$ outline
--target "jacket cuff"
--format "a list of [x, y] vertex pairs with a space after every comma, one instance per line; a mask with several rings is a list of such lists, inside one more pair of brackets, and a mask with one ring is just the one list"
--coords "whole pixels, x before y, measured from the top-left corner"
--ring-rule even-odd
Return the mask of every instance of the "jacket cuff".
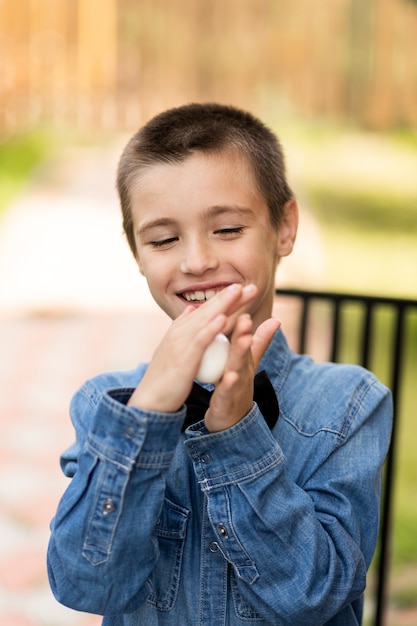
[[157, 463], [161, 470], [165, 464], [168, 468], [171, 461], [173, 452], [177, 444], [186, 411], [185, 407], [174, 413], [161, 413], [156, 411], [144, 410], [134, 406], [127, 406], [127, 402], [134, 390], [132, 389], [107, 390], [102, 397], [86, 444], [95, 450], [101, 457], [130, 469], [137, 462], [140, 454], [140, 463], [148, 466]]
[[250, 412], [240, 421], [232, 427], [215, 433], [210, 433], [205, 427], [204, 422], [200, 422], [189, 427], [185, 433], [186, 437], [185, 446], [190, 457], [193, 462], [196, 475], [202, 489], [207, 491], [213, 488], [239, 482], [262, 474], [277, 465], [283, 462], [285, 456], [265, 421], [255, 402]]

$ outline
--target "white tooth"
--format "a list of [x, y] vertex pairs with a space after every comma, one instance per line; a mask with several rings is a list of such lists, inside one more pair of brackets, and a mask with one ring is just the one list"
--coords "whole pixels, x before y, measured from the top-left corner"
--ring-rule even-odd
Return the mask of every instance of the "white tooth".
[[205, 299], [205, 296], [204, 291], [196, 291], [194, 296], [195, 298], [195, 299], [200, 301]]
[[191, 301], [191, 295], [188, 293], [184, 293], [184, 295], [183, 293], [184, 297], [187, 301]]
[[208, 300], [215, 296], [216, 292], [213, 290], [209, 290], [205, 292], [205, 296], [206, 300]]

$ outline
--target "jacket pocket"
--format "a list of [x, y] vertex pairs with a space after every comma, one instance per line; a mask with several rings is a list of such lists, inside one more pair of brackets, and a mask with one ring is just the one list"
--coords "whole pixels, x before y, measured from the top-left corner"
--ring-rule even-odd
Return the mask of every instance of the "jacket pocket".
[[153, 590], [146, 601], [162, 611], [167, 611], [173, 608], [177, 596], [181, 572], [182, 560], [188, 520], [190, 511], [165, 498], [160, 517], [155, 528], [154, 537], [158, 544], [159, 556], [155, 567], [149, 581]]
[[255, 611], [243, 597], [240, 593], [235, 574], [231, 566], [229, 570], [230, 574], [230, 584], [232, 595], [234, 608], [236, 616], [240, 619], [245, 620], [249, 622], [260, 622], [265, 623], [264, 618]]

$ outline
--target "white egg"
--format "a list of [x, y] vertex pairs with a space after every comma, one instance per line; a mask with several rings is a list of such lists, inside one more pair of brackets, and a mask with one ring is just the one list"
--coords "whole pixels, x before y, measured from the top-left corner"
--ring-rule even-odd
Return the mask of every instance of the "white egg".
[[229, 341], [225, 335], [220, 333], [215, 338], [205, 351], [197, 374], [197, 379], [202, 382], [207, 383], [216, 383], [222, 377], [228, 356], [229, 350]]

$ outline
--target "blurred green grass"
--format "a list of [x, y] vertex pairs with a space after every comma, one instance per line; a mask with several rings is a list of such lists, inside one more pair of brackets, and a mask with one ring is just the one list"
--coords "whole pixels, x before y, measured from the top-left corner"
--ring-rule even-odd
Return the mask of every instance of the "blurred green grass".
[[391, 191], [375, 189], [333, 189], [328, 186], [316, 185], [312, 182], [309, 186], [309, 196], [315, 208], [315, 212], [321, 221], [326, 221], [329, 227], [352, 227], [353, 223], [356, 229], [376, 233], [383, 233], [387, 232], [400, 234], [410, 229], [417, 230], [417, 189], [414, 194], [410, 193], [405, 193], [395, 189]]
[[381, 134], [324, 126], [314, 126], [289, 130], [286, 142], [293, 142], [297, 153], [293, 157], [297, 174], [294, 186], [296, 193], [300, 184], [302, 192], [300, 205], [312, 214], [319, 225], [323, 241], [324, 273], [321, 286], [327, 288], [417, 298], [417, 134], [413, 131]]
[[36, 171], [52, 153], [56, 145], [56, 137], [50, 132], [39, 130], [31, 130], [30, 132], [9, 136], [0, 140], [0, 215], [13, 198], [24, 189], [30, 181], [32, 176]]

